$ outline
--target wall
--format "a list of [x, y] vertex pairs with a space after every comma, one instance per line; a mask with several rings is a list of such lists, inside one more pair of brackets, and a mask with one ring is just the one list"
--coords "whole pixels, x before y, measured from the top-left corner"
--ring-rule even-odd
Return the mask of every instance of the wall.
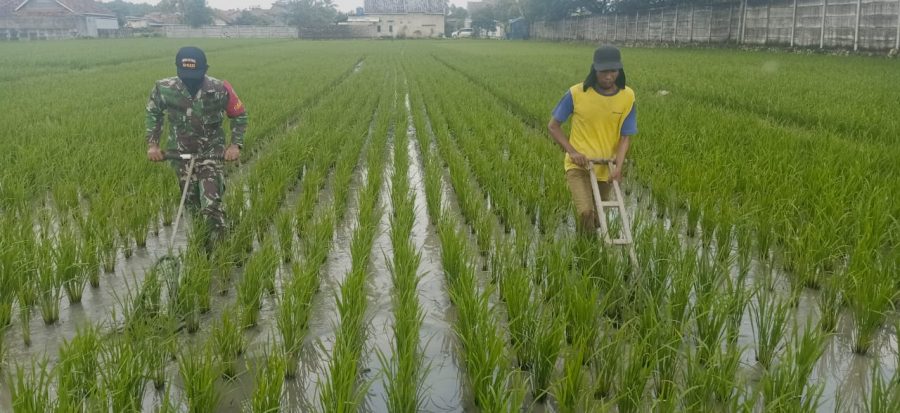
[[176, 38], [298, 38], [298, 31], [296, 27], [284, 26], [202, 26], [197, 28], [181, 25], [165, 26], [162, 29], [165, 37]]
[[0, 18], [0, 40], [46, 40], [69, 39], [84, 35], [87, 30], [85, 19], [77, 16], [59, 17], [40, 17], [18, 16], [14, 18]]
[[555, 22], [534, 22], [530, 29], [530, 37], [538, 39], [561, 40], [726, 43], [821, 48], [845, 48], [857, 50], [881, 50], [900, 49], [900, 0], [779, 0], [768, 2], [730, 3], [711, 5], [679, 5], [674, 7], [640, 10], [632, 13], [581, 17]]
[[[409, 13], [411, 14], [366, 14], [367, 17], [376, 17], [381, 20], [376, 25], [375, 37], [398, 38], [396, 37], [413, 38], [441, 37], [444, 32], [444, 16], [435, 14]], [[380, 25], [380, 31], [377, 29]]]

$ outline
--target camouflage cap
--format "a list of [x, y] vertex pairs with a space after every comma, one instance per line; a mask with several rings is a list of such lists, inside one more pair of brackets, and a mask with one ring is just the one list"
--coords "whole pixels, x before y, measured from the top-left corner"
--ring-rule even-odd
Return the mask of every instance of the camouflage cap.
[[177, 76], [184, 79], [201, 79], [205, 75], [208, 68], [206, 57], [204, 52], [198, 47], [182, 47], [178, 52], [176, 57]]

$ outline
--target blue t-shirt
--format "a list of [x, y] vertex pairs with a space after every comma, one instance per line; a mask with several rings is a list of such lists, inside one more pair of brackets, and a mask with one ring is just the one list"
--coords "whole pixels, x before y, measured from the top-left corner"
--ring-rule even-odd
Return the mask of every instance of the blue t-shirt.
[[[567, 91], [555, 108], [552, 113], [553, 118], [560, 123], [564, 123], [572, 114], [574, 111], [574, 104], [571, 92]], [[632, 136], [637, 134], [636, 109], [636, 104], [635, 104], [625, 119], [620, 132], [620, 136]]]

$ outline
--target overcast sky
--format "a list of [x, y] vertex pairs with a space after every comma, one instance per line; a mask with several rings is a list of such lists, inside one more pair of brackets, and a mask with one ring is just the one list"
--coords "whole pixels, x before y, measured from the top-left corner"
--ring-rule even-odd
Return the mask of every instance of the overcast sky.
[[[275, 0], [207, 0], [208, 5], [213, 8], [225, 10], [234, 9], [244, 9], [258, 6], [264, 8], [269, 8]], [[339, 11], [352, 11], [359, 7], [363, 7], [364, 0], [333, 0]], [[157, 4], [160, 0], [124, 0], [134, 3], [142, 3]], [[467, 0], [450, 0], [449, 3], [462, 7], [466, 6]]]

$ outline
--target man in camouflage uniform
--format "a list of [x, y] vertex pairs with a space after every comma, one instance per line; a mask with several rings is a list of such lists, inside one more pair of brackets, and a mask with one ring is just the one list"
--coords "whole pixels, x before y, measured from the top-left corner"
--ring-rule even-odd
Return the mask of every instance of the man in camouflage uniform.
[[[169, 126], [167, 151], [200, 155], [194, 167], [191, 183], [186, 183], [189, 161], [177, 160], [172, 161], [172, 167], [176, 170], [181, 190], [190, 185], [186, 204], [194, 212], [198, 211], [206, 219], [207, 227], [211, 232], [208, 247], [221, 236], [225, 228], [225, 216], [222, 207], [222, 197], [224, 190], [224, 181], [221, 158], [228, 162], [238, 160], [248, 120], [244, 106], [228, 82], [206, 76], [208, 67], [204, 51], [195, 47], [185, 47], [180, 49], [176, 57], [177, 76], [157, 81], [152, 90], [146, 108], [146, 137], [148, 145], [147, 155], [151, 161], [158, 162], [164, 159], [160, 141], [164, 118], [168, 118]], [[225, 134], [222, 127], [225, 115], [230, 118], [231, 130], [231, 144], [225, 149]], [[202, 159], [205, 155], [214, 159]]]

